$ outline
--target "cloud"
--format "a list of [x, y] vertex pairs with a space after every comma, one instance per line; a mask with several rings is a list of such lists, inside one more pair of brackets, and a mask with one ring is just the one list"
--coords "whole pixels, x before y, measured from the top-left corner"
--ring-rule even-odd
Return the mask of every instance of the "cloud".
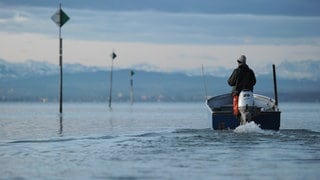
[[[87, 65], [109, 66], [109, 55], [114, 47], [119, 54], [116, 62], [118, 67], [127, 67], [140, 66], [157, 68], [166, 71], [189, 69], [193, 69], [203, 64], [209, 67], [216, 68], [222, 67], [231, 68], [235, 66], [234, 60], [241, 54], [246, 54], [250, 63], [253, 67], [262, 69], [266, 64], [277, 63], [287, 60], [319, 59], [320, 51], [320, 17], [315, 13], [307, 16], [298, 14], [292, 15], [293, 9], [286, 13], [252, 13], [256, 3], [247, 9], [242, 4], [239, 11], [235, 8], [221, 12], [207, 12], [210, 7], [217, 8], [214, 3], [222, 2], [222, 7], [227, 8], [229, 2], [215, 1], [202, 1], [198, 6], [194, 0], [186, 0], [186, 5], [178, 6], [178, 1], [155, 1], [141, 0], [139, 1], [130, 1], [132, 5], [126, 4], [122, 8], [118, 1], [95, 1], [91, 4], [86, 1], [65, 1], [63, 9], [71, 18], [62, 28], [62, 35], [64, 39], [64, 60], [69, 63], [81, 63]], [[24, 61], [28, 59], [48, 61], [52, 63], [57, 63], [58, 53], [58, 28], [50, 18], [57, 9], [56, 3], [47, 4], [40, 1], [29, 0], [31, 1], [2, 1], [5, 5], [0, 8], [0, 58], [12, 61]], [[294, 6], [301, 1], [293, 0]], [[139, 8], [143, 1], [148, 3]], [[15, 8], [4, 8], [9, 6]], [[173, 2], [174, 6], [170, 6]]]
[[28, 18], [25, 16], [19, 13], [16, 13], [13, 18], [13, 21], [17, 23], [22, 23], [28, 21]]
[[[265, 66], [273, 63], [278, 64], [285, 60], [296, 61], [307, 59], [318, 59], [320, 55], [319, 47], [308, 45], [211, 45], [205, 44], [199, 45], [177, 44], [158, 44], [143, 42], [108, 42], [93, 40], [80, 40], [64, 39], [63, 48], [64, 46], [64, 63], [79, 63], [92, 66], [109, 66], [111, 61], [110, 56], [114, 48], [118, 56], [115, 62], [115, 68], [127, 68], [140, 66], [143, 64], [162, 71], [185, 71], [197, 69], [203, 64], [208, 68], [215, 69], [223, 67], [232, 68], [236, 66], [236, 59], [239, 55], [244, 54], [248, 56], [248, 64], [254, 68], [263, 70]], [[4, 43], [0, 43], [0, 58], [14, 62], [22, 62], [28, 59], [42, 61], [46, 61], [54, 64], [58, 64], [58, 38], [54, 38], [37, 34], [16, 34], [0, 33], [0, 38]]]
[[290, 79], [300, 79], [298, 80], [308, 79], [315, 80], [315, 81], [320, 79], [320, 71], [319, 73], [320, 65], [320, 60], [305, 60], [303, 61], [290, 61], [292, 62], [286, 61], [282, 62], [278, 68], [279, 76], [282, 77]]
[[105, 40], [117, 41], [142, 42], [165, 43], [174, 44], [178, 43], [183, 44], [250, 44], [289, 43], [293, 44], [297, 43], [296, 38], [304, 38], [305, 44], [309, 39], [310, 43], [314, 43], [313, 39], [320, 36], [320, 17], [299, 17], [277, 16], [261, 16], [237, 14], [200, 14], [184, 13], [186, 14], [149, 11], [135, 12], [136, 11], [124, 12], [109, 11], [105, 12], [99, 11], [84, 11], [72, 10], [70, 13], [71, 21], [64, 29], [67, 36], [78, 39]]
[[[110, 11], [94, 10], [72, 9], [64, 8], [65, 12], [70, 16], [70, 20], [62, 29], [64, 36], [72, 39], [129, 42], [143, 42], [169, 44], [295, 44], [299, 43], [310, 44], [319, 43], [314, 39], [319, 39], [320, 35], [320, 17], [269, 15], [237, 14], [221, 14], [195, 13], [182, 13], [164, 12], [151, 10], [135, 11]], [[13, 9], [6, 9], [0, 11], [0, 22], [3, 25], [1, 31], [5, 32], [26, 33], [37, 33], [54, 36], [58, 30], [50, 18], [57, 8], [37, 7], [17, 7]], [[10, 16], [11, 18], [1, 18], [3, 16]]]
[[27, 16], [24, 15], [18, 12], [11, 11], [11, 13], [4, 13], [0, 14], [4, 17], [0, 18], [0, 23], [6, 26], [9, 24], [18, 24], [23, 23], [27, 21], [28, 21], [28, 20]]
[[7, 20], [2, 18], [2, 20], [0, 17], [0, 24], [6, 23], [7, 21]]
[[0, 10], [0, 19], [2, 19], [2, 27], [0, 31], [2, 32], [15, 33], [34, 33], [47, 34], [52, 33], [54, 29], [51, 21], [50, 18], [53, 13], [54, 12], [53, 10], [46, 8], [36, 8], [32, 7], [26, 8], [17, 7], [15, 8], [3, 8], [3, 6]]
[[[70, 0], [66, 1], [62, 1], [63, 7], [82, 10], [118, 11], [139, 11], [152, 10], [161, 12], [178, 13], [223, 14], [242, 14], [265, 15], [306, 16], [319, 16], [320, 2], [317, 0], [283, 0], [279, 1], [271, 0], [261, 0], [257, 1], [251, 0], [231, 1], [221, 0], [163, 0], [159, 1], [151, 0], [96, 0], [92, 1], [84, 0]], [[0, 2], [2, 6], [17, 7], [37, 7], [56, 8], [58, 5], [58, 1], [28, 0], [3, 0]]]

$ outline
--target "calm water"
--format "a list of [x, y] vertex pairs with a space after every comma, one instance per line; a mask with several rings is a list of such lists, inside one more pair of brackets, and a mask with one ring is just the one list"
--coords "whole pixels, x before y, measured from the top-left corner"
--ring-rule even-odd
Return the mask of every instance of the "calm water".
[[58, 116], [58, 104], [52, 104], [2, 103], [0, 109], [0, 179], [147, 179], [292, 179], [319, 179], [320, 175], [320, 103], [281, 103], [282, 117], [280, 131], [265, 131], [249, 125], [244, 130], [212, 131], [206, 107], [200, 103], [139, 103], [132, 106], [125, 104], [114, 104], [112, 111], [107, 108], [107, 104], [98, 103], [82, 104], [65, 104], [63, 117]]

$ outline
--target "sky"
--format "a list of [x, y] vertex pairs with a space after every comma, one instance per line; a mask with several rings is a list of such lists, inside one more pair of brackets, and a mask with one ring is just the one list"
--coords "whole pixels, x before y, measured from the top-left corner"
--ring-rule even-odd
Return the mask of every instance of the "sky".
[[[143, 68], [147, 70], [170, 71], [191, 71], [198, 70], [203, 65], [209, 70], [236, 68], [236, 59], [243, 54], [247, 56], [247, 61], [250, 66], [260, 72], [264, 72], [274, 63], [291, 62], [307, 60], [320, 60], [320, 0], [175, 0], [61, 0], [62, 8], [68, 15], [70, 19], [62, 28], [64, 63], [78, 63], [90, 66], [110, 66], [111, 62], [110, 54], [114, 51], [118, 56], [114, 63], [116, 68]], [[58, 65], [59, 55], [58, 26], [51, 20], [51, 16], [58, 10], [59, 0], [0, 0], [0, 58], [10, 62], [23, 62], [27, 60], [44, 61]]]

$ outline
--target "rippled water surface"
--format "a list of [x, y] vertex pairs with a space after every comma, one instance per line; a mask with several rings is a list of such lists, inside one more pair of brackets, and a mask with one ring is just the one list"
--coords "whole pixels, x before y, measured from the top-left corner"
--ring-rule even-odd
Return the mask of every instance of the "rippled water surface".
[[133, 106], [125, 104], [114, 104], [111, 111], [104, 103], [65, 104], [63, 117], [58, 114], [58, 104], [52, 104], [2, 103], [0, 107], [0, 179], [101, 179], [318, 179], [320, 175], [320, 104], [312, 103], [284, 103], [280, 105], [282, 111], [280, 131], [268, 131], [259, 129], [256, 125], [251, 124], [236, 130], [216, 131], [212, 130], [206, 107], [200, 103], [138, 103]]

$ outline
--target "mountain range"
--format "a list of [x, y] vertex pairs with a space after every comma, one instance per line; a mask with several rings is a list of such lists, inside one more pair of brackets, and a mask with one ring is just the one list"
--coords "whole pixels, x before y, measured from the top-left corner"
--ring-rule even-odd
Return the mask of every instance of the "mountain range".
[[[135, 66], [133, 78], [134, 96], [135, 101], [168, 101], [172, 102], [191, 101], [203, 101], [206, 95], [211, 96], [230, 92], [230, 88], [227, 84], [228, 75], [232, 72], [232, 69], [221, 68], [214, 70], [207, 70], [205, 76], [201, 76], [201, 70], [199, 67], [199, 73], [181, 72], [163, 72], [147, 71]], [[0, 59], [0, 101], [45, 101], [54, 102], [58, 101], [59, 91], [59, 66], [45, 62], [34, 61], [30, 60], [22, 63], [12, 63]], [[307, 60], [303, 61], [292, 62], [286, 61], [277, 66], [279, 101], [320, 101], [320, 61]], [[64, 100], [74, 102], [102, 102], [108, 100], [110, 81], [110, 72], [108, 67], [90, 67], [79, 64], [64, 64]], [[113, 73], [113, 101], [124, 102], [129, 101], [130, 97], [130, 73], [132, 69], [116, 69]], [[273, 97], [273, 87], [272, 70], [270, 64], [270, 71], [266, 73], [261, 73], [257, 72], [257, 84], [254, 89], [256, 93]]]

